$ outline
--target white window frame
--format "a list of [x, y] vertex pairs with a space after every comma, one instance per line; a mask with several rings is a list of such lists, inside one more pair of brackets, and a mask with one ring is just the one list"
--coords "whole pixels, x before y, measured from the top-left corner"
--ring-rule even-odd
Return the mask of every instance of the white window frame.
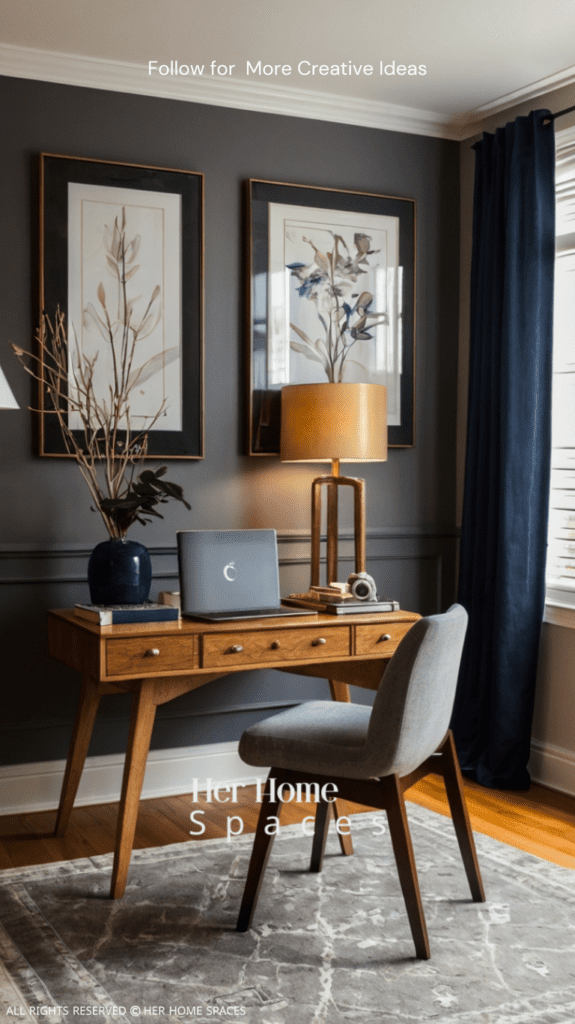
[[[544, 621], [570, 628], [575, 628], [575, 586], [557, 584], [556, 580], [546, 580], [546, 599]], [[575, 126], [556, 133], [557, 169], [557, 196], [565, 195], [565, 183], [562, 179], [562, 165], [561, 160], [564, 156], [567, 148], [573, 148], [574, 152], [573, 157], [569, 156], [573, 161], [573, 173], [567, 185], [569, 189], [569, 196], [573, 198], [573, 205], [575, 209]], [[575, 338], [573, 349], [575, 359]], [[553, 491], [551, 491], [550, 500], [551, 505]]]

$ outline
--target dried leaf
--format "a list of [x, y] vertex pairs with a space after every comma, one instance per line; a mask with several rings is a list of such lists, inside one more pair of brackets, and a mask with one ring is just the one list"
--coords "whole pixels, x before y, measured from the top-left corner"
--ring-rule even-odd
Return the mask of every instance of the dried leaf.
[[119, 280], [120, 276], [119, 269], [117, 263], [111, 256], [107, 256], [106, 259], [110, 269], [115, 277]]
[[292, 340], [290, 342], [290, 346], [293, 350], [302, 354], [312, 361], [319, 362], [326, 370], [326, 363], [324, 358], [321, 358], [315, 350], [308, 347], [308, 346]]
[[299, 328], [294, 324], [290, 322], [290, 326], [302, 340], [311, 346], [312, 343], [308, 336]]
[[136, 333], [139, 340], [149, 337], [158, 324], [161, 318], [161, 310], [159, 307], [157, 310], [149, 313], [144, 319], [140, 325], [136, 330]]
[[126, 391], [130, 391], [134, 386], [142, 384], [164, 368], [179, 358], [180, 352], [179, 347], [175, 347], [158, 353], [145, 362], [142, 366], [132, 371], [129, 377]]
[[85, 328], [90, 329], [91, 325], [93, 325], [97, 328], [102, 337], [109, 343], [110, 339], [106, 326], [99, 316], [92, 303], [89, 303], [85, 310], [83, 319]]
[[370, 247], [371, 237], [365, 234], [361, 233], [354, 233], [354, 243], [359, 253], [363, 254], [367, 254]]
[[141, 241], [141, 237], [139, 234], [127, 245], [125, 255], [125, 260], [126, 264], [132, 263], [138, 254], [140, 247]]

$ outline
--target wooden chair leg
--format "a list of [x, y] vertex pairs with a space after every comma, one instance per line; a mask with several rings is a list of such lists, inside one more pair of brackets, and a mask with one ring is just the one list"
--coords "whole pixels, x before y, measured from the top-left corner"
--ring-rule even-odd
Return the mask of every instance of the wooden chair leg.
[[430, 950], [424, 913], [419, 888], [415, 863], [402, 791], [399, 779], [395, 776], [389, 776], [384, 779], [387, 800], [386, 804], [390, 833], [401, 886], [418, 959], [430, 959]]
[[264, 793], [242, 900], [236, 927], [237, 932], [245, 932], [250, 928], [257, 904], [262, 883], [275, 836], [267, 834], [265, 830], [268, 817], [273, 816], [280, 817], [283, 805], [279, 798], [281, 794], [284, 775], [282, 771], [272, 768], [268, 777], [268, 783], [271, 778], [276, 778], [276, 795], [273, 801], [269, 798], [269, 788], [267, 784]]
[[[350, 856], [354, 853], [352, 840], [350, 832], [338, 832], [338, 837], [342, 854], [345, 856]], [[336, 826], [339, 819], [348, 816], [348, 808], [347, 803], [341, 800], [336, 800], [333, 804], [333, 809]]]
[[463, 788], [462, 778], [453, 735], [450, 729], [441, 750], [443, 775], [453, 823], [473, 900], [477, 902], [485, 902], [485, 895]]
[[310, 866], [310, 872], [320, 873], [322, 867], [324, 854], [328, 833], [330, 817], [330, 809], [332, 805], [327, 801], [321, 800], [317, 805]]

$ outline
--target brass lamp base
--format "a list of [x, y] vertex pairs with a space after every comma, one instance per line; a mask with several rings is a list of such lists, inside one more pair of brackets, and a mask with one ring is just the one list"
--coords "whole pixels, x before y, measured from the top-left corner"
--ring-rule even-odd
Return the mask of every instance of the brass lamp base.
[[[339, 460], [335, 459], [332, 462], [332, 474], [315, 478], [312, 483], [311, 569], [311, 579], [310, 588], [320, 588], [321, 503], [321, 490], [324, 485], [327, 489], [327, 586], [337, 583], [338, 563], [338, 487], [343, 486], [351, 486], [354, 491], [354, 523], [355, 573], [365, 572], [366, 560], [365, 515], [365, 481], [359, 478], [343, 477], [339, 475]], [[309, 607], [309, 601], [318, 601], [317, 590], [310, 589], [307, 594], [290, 595], [290, 603], [299, 599]], [[342, 603], [341, 591], [334, 590], [333, 603]]]
[[387, 391], [385, 385], [357, 382], [287, 384], [282, 390], [281, 409], [281, 459], [287, 462], [332, 462], [332, 475], [315, 478], [312, 485], [312, 523], [311, 588], [318, 588], [320, 579], [320, 545], [321, 487], [327, 486], [327, 585], [337, 582], [338, 540], [338, 490], [340, 486], [351, 486], [354, 490], [355, 553], [355, 574], [365, 574], [366, 551], [365, 530], [365, 480], [339, 476], [339, 460], [346, 462], [378, 462], [387, 460]]

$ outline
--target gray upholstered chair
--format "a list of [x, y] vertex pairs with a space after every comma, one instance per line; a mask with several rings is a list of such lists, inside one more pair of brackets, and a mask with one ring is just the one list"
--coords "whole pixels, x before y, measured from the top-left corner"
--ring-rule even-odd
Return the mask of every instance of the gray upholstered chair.
[[[264, 832], [268, 816], [280, 816], [282, 805], [278, 795], [285, 784], [332, 781], [337, 787], [337, 795], [344, 800], [386, 810], [399, 877], [418, 958], [429, 959], [429, 944], [403, 797], [404, 791], [431, 771], [443, 775], [455, 829], [473, 899], [482, 903], [485, 898], [463, 791], [457, 755], [449, 727], [468, 615], [460, 605], [454, 605], [444, 614], [420, 619], [405, 635], [384, 674], [372, 708], [351, 703], [313, 701], [288, 710], [252, 726], [243, 733], [239, 748], [242, 759], [251, 766], [273, 765], [269, 778], [276, 778], [275, 798], [266, 786], [236, 930], [245, 932], [250, 926], [274, 838]], [[311, 871], [321, 871], [331, 804], [320, 800], [317, 805], [311, 864]]]

